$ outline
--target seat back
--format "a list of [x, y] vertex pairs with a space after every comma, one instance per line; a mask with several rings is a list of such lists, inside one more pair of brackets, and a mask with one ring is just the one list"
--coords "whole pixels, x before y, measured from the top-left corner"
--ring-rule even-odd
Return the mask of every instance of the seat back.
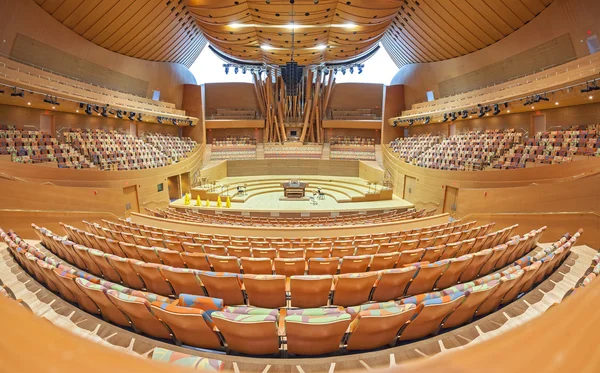
[[210, 244], [204, 244], [203, 247], [205, 253], [208, 254], [220, 256], [227, 256], [228, 254], [225, 246], [221, 245]]
[[156, 338], [168, 339], [172, 338], [166, 326], [155, 317], [150, 311], [150, 304], [147, 299], [122, 293], [114, 290], [107, 290], [106, 293], [111, 302], [120, 310], [127, 315], [132, 322], [134, 327], [146, 334]]
[[241, 286], [241, 275], [237, 274], [201, 271], [198, 276], [205, 288], [209, 296], [222, 299], [225, 305], [243, 305], [245, 302]]
[[366, 272], [369, 265], [371, 261], [371, 255], [363, 255], [361, 256], [349, 256], [342, 258], [340, 266], [340, 274], [349, 273], [357, 273]]
[[227, 256], [207, 255], [208, 262], [210, 263], [213, 268], [215, 272], [241, 273], [240, 262], [238, 258], [234, 256]]
[[183, 293], [200, 295], [204, 294], [204, 290], [197, 280], [197, 275], [199, 271], [194, 269], [170, 267], [171, 266], [160, 266], [160, 273], [169, 283], [173, 288], [176, 295]]
[[488, 261], [492, 254], [492, 249], [487, 249], [476, 253], [472, 254], [472, 260], [467, 267], [463, 272], [460, 277], [460, 282], [468, 282], [476, 278], [480, 272], [484, 264]]
[[277, 321], [276, 317], [269, 315], [257, 315], [239, 314], [227, 312], [216, 312], [211, 315], [215, 324], [218, 328], [227, 343], [229, 349], [241, 353], [252, 355], [266, 355], [279, 353], [279, 349], [280, 345], [277, 330]]
[[278, 250], [278, 257], [281, 258], [304, 258], [304, 250], [302, 249], [281, 248], [279, 249]]
[[[183, 242], [181, 244], [185, 252], [194, 253], [204, 253], [203, 245], [199, 243], [195, 243]], [[175, 250], [173, 251], [177, 251], [179, 250]]]
[[106, 296], [107, 289], [98, 284], [96, 284], [79, 277], [74, 280], [83, 293], [84, 293], [97, 305], [104, 319], [119, 325], [129, 327], [130, 323], [125, 314], [116, 307]]
[[336, 245], [333, 246], [331, 250], [331, 257], [335, 257], [340, 258], [346, 256], [350, 256], [354, 255], [355, 249], [353, 246], [337, 246], [337, 242]]
[[[399, 340], [408, 340], [426, 337], [432, 334], [437, 334], [441, 327], [442, 321], [464, 301], [465, 295], [461, 292], [451, 294], [427, 300], [417, 305], [417, 308], [410, 321], [400, 332]], [[403, 299], [403, 304], [412, 303], [413, 297]]]
[[58, 283], [60, 283], [72, 293], [80, 307], [85, 311], [89, 313], [96, 314], [100, 314], [100, 309], [89, 296], [82, 291], [75, 281], [79, 277], [62, 269], [54, 268], [53, 271]]
[[426, 293], [432, 291], [435, 284], [438, 279], [446, 269], [450, 262], [447, 260], [437, 262], [420, 266], [420, 270], [413, 279], [406, 291], [405, 295], [410, 296], [417, 294]]
[[260, 248], [255, 248], [253, 242], [252, 244], [252, 256], [255, 258], [268, 258], [274, 260], [277, 256], [277, 250], [273, 248], [268, 247], [264, 248], [258, 247]]
[[387, 253], [381, 253], [373, 255], [373, 257], [368, 271], [377, 271], [386, 269], [390, 269], [394, 267], [398, 261], [400, 254], [397, 252], [391, 252]]
[[234, 256], [238, 258], [246, 257], [250, 257], [252, 256], [250, 247], [248, 246], [249, 247], [233, 246], [231, 245], [227, 247], [227, 251], [230, 256]]
[[303, 275], [305, 272], [305, 260], [300, 258], [292, 259], [275, 258], [274, 263], [275, 273], [279, 275], [283, 275], [287, 277], [297, 275]]
[[160, 272], [160, 265], [153, 263], [147, 263], [140, 261], [133, 261], [129, 263], [133, 269], [143, 280], [146, 286], [145, 287], [147, 291], [165, 296], [173, 295], [174, 293], [172, 288]]
[[132, 267], [131, 265], [132, 259], [127, 259], [112, 255], [107, 255], [106, 259], [110, 264], [118, 273], [122, 280], [123, 284], [131, 288], [136, 289], [141, 289], [146, 287], [142, 279]]
[[334, 276], [334, 293], [332, 301], [332, 304], [338, 306], [352, 306], [364, 303], [368, 301], [372, 289], [380, 274], [376, 272], [368, 272], [364, 273], [343, 274]]
[[185, 264], [185, 266], [191, 269], [195, 269], [205, 271], [210, 271], [212, 270], [209, 263], [207, 259], [207, 254], [199, 253], [192, 253], [182, 252], [180, 254], [182, 259]]
[[445, 245], [438, 245], [440, 246], [435, 246], [426, 248], [423, 256], [420, 261], [426, 261], [431, 263], [435, 262], [440, 259], [441, 255], [442, 255], [445, 248]]
[[378, 249], [378, 253], [382, 254], [385, 253], [391, 253], [398, 252], [400, 247], [400, 243], [398, 242], [389, 242], [385, 243], [380, 244]]
[[241, 264], [244, 274], [273, 274], [273, 264], [271, 259], [267, 258], [262, 258], [242, 257], [240, 260]]
[[372, 255], [377, 253], [379, 248], [379, 244], [363, 244], [361, 245], [357, 245], [355, 255], [357, 256], [368, 255]]
[[308, 260], [312, 258], [326, 258], [330, 257], [330, 249], [328, 248], [322, 248], [310, 247], [312, 248], [307, 248], [305, 251], [305, 259]]
[[421, 261], [421, 259], [425, 252], [425, 249], [420, 249], [400, 251], [400, 257], [396, 266], [397, 268], [401, 268], [407, 265], [410, 265]]
[[409, 250], [416, 250], [419, 244], [419, 240], [412, 239], [414, 240], [405, 240], [401, 242], [400, 246], [398, 251], [401, 252]]
[[538, 261], [528, 266], [522, 268], [523, 274], [518, 280], [515, 284], [504, 296], [502, 300], [501, 304], [507, 304], [511, 302], [517, 298], [519, 294], [525, 290], [529, 290], [530, 286], [529, 284], [529, 288], [524, 289], [529, 281], [536, 276], [536, 273], [542, 269], [542, 262]]
[[515, 285], [525, 272], [521, 269], [520, 269], [510, 274], [506, 275], [502, 277], [496, 291], [485, 299], [483, 303], [477, 308], [476, 312], [476, 316], [482, 316], [490, 313], [496, 310], [501, 303], [504, 297]]
[[470, 322], [474, 316], [477, 309], [486, 299], [498, 289], [500, 282], [499, 280], [493, 280], [486, 283], [469, 288], [466, 294], [467, 296], [464, 302], [456, 309], [452, 313], [445, 321], [443, 325], [443, 329], [459, 326]]
[[311, 308], [327, 306], [329, 302], [329, 298], [332, 286], [333, 276], [329, 275], [309, 275], [305, 276], [291, 276], [290, 281], [291, 307], [307, 308]]
[[418, 272], [420, 267], [412, 266], [379, 271], [380, 275], [372, 295], [372, 300], [379, 302], [400, 298], [404, 295], [409, 284]]
[[308, 275], [333, 275], [337, 274], [339, 263], [339, 258], [335, 257], [330, 258], [312, 258], [308, 260]]
[[179, 306], [173, 303], [152, 302], [150, 306], [153, 315], [168, 326], [173, 333], [176, 340], [184, 344], [196, 347], [211, 349], [222, 349], [221, 343], [219, 338], [212, 328], [213, 324], [209, 315], [205, 312], [199, 309]]
[[155, 263], [160, 264], [161, 262], [159, 258], [155, 249], [151, 247], [148, 247], [136, 245], [136, 248], [142, 259], [142, 261], [150, 263]]
[[490, 256], [488, 260], [484, 264], [481, 268], [479, 275], [485, 275], [491, 273], [495, 269], [500, 268], [496, 264], [499, 260], [505, 254], [507, 249], [508, 249], [508, 245], [500, 245], [493, 248]]
[[159, 248], [155, 247], [156, 252], [159, 258], [163, 264], [174, 267], [184, 268], [185, 264], [179, 252], [163, 248]]
[[376, 310], [361, 311], [349, 326], [350, 334], [347, 343], [347, 351], [369, 350], [385, 346], [393, 346], [396, 341], [397, 334], [400, 329], [412, 316], [416, 308], [415, 304], [406, 304], [404, 305]]
[[286, 277], [279, 275], [260, 275], [244, 274], [242, 278], [248, 299], [248, 304], [252, 306], [264, 308], [277, 308], [286, 306]]
[[321, 355], [335, 352], [339, 350], [342, 339], [350, 323], [350, 316], [346, 313], [342, 313], [326, 316], [304, 316], [300, 315], [286, 316], [285, 323], [288, 353], [298, 355]]
[[448, 259], [449, 263], [448, 267], [446, 269], [438, 279], [434, 286], [436, 288], [440, 289], [444, 289], [457, 284], [462, 273], [469, 265], [472, 260], [472, 254], [468, 254], [460, 257], [452, 259]]

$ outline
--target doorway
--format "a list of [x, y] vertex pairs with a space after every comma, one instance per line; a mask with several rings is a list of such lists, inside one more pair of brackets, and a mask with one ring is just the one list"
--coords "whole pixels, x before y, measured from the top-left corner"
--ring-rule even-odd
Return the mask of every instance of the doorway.
[[414, 192], [414, 188], [416, 184], [416, 178], [414, 177], [409, 176], [405, 175], [403, 197], [404, 200], [410, 201], [411, 199], [412, 193]]
[[443, 213], [449, 213], [452, 217], [456, 211], [456, 202], [458, 193], [458, 189], [454, 187], [446, 186], [445, 191], [444, 203], [443, 208]]
[[125, 209], [129, 212], [140, 212], [139, 207], [138, 193], [137, 189], [137, 185], [128, 186], [123, 188], [123, 194], [125, 197], [126, 204]]
[[175, 176], [168, 177], [168, 190], [169, 198], [171, 201], [179, 199], [182, 197], [181, 187], [180, 183], [180, 179], [179, 175], [175, 175]]

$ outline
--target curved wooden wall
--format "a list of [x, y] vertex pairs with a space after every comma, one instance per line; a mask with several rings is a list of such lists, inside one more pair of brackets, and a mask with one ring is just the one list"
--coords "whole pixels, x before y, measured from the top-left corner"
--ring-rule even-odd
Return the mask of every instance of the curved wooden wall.
[[[429, 358], [422, 358], [399, 366], [392, 364], [387, 368], [376, 369], [373, 373], [420, 373], [424, 372], [439, 373], [478, 372], [536, 371], [552, 373], [597, 371], [600, 361], [600, 346], [597, 342], [597, 326], [600, 322], [600, 281], [593, 281], [589, 286], [580, 289], [571, 296], [535, 319], [503, 334], [465, 348], [457, 349]], [[91, 373], [121, 372], [136, 373], [151, 372], [162, 373], [183, 373], [192, 371], [178, 366], [161, 364], [122, 353], [82, 338], [55, 326], [34, 315], [15, 302], [1, 296], [0, 301], [0, 326], [6, 336], [0, 339], [0, 360], [5, 371], [16, 372], [27, 371], [43, 373], [54, 373], [59, 368], [64, 373], [77, 373], [83, 371]], [[388, 366], [389, 361], [382, 361], [382, 365]], [[30, 357], [35, 350], [35, 360]]]
[[507, 37], [483, 49], [461, 57], [439, 62], [415, 64], [403, 66], [394, 78], [391, 84], [404, 84], [407, 108], [414, 103], [426, 101], [425, 91], [433, 90], [439, 98], [439, 83], [446, 80], [464, 75], [503, 60], [566, 34], [570, 35], [575, 55], [578, 58], [589, 54], [585, 39], [589, 36], [586, 31], [590, 30], [592, 34], [600, 34], [600, 21], [596, 15], [600, 13], [600, 2], [593, 0], [555, 0], [541, 14]]
[[[161, 90], [161, 100], [176, 103], [177, 109], [181, 107], [183, 92], [183, 84], [196, 84], [195, 78], [185, 66], [173, 63], [152, 62], [136, 58], [128, 57], [98, 46], [73, 32], [55, 19], [32, 0], [22, 0], [18, 1], [2, 0], [0, 4], [0, 37], [6, 42], [0, 43], [0, 53], [10, 56], [18, 34], [22, 34], [59, 50], [63, 51], [85, 63], [93, 63], [103, 68], [89, 73], [90, 79], [81, 79], [90, 81], [94, 79], [110, 79], [112, 72], [124, 74], [148, 82], [146, 97], [152, 97], [153, 90]], [[46, 56], [47, 59], [60, 58], [60, 56]]]

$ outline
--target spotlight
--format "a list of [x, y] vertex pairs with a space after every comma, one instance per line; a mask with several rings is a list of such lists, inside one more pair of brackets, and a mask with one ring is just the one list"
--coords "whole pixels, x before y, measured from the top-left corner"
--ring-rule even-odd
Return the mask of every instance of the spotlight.
[[236, 66], [234, 69], [234, 73], [237, 74], [238, 74], [239, 70], [239, 67]]
[[104, 107], [103, 106], [101, 115], [104, 117], [108, 117], [107, 108], [108, 107]]
[[360, 66], [358, 68], [358, 74], [362, 74], [363, 70], [363, 68], [364, 67]]
[[190, 127], [194, 127], [194, 125], [193, 120], [189, 120], [188, 123]]
[[532, 101], [528, 96], [527, 99], [523, 104], [523, 106], [528, 106], [532, 104], [533, 103], [533, 99]]
[[163, 118], [161, 117], [157, 117], [157, 121], [159, 124], [163, 124]]
[[478, 115], [479, 118], [483, 117], [485, 114], [485, 109], [482, 107], [480, 107]]
[[142, 120], [143, 122], [142, 113], [138, 113], [138, 115], [137, 120], [141, 122]]
[[349, 70], [350, 74], [353, 74], [354, 72], [354, 67], [350, 67]]
[[398, 120], [394, 120], [393, 123], [393, 127], [397, 127], [397, 126], [399, 122]]
[[225, 74], [227, 75], [229, 72], [229, 66], [225, 66]]
[[494, 104], [494, 109], [493, 113], [494, 115], [498, 115], [500, 112], [499, 106], [498, 104]]
[[452, 111], [451, 116], [452, 121], [456, 121], [457, 119], [457, 115], [454, 111], [453, 113]]
[[129, 112], [128, 119], [131, 121], [133, 121], [136, 114], [135, 112]]
[[538, 95], [539, 99], [540, 100], [545, 101], [549, 101], [549, 99], [548, 99], [546, 94], [544, 93], [542, 96]]
[[461, 117], [462, 119], [466, 119], [468, 116], [468, 110], [464, 110], [462, 113]]
[[246, 74], [247, 70], [248, 69], [244, 66], [243, 68], [242, 66], [242, 74]]
[[[48, 95], [46, 95], [43, 101], [46, 103], [51, 104], [53, 104], [53, 102], [50, 96]], [[10, 95], [13, 96], [13, 94]]]
[[24, 91], [17, 92], [17, 88], [15, 87], [14, 86], [13, 91], [11, 94], [12, 97], [19, 97], [23, 98], [24, 96]]
[[92, 109], [90, 104], [87, 104], [86, 107], [85, 113], [89, 115], [92, 115]]
[[412, 126], [414, 124], [414, 120], [411, 119], [409, 122], [409, 126]]
[[430, 117], [426, 117], [424, 124], [429, 124], [431, 119]]
[[82, 109], [83, 109], [85, 104], [83, 103], [79, 103], [79, 108]]
[[52, 102], [53, 104], [57, 106], [61, 105], [60, 104], [60, 103], [57, 98], [57, 96], [55, 96], [53, 100], [51, 96]]
[[99, 106], [97, 105], [95, 105], [93, 109], [96, 113], [99, 113]]
[[443, 122], [447, 122], [448, 121], [448, 117], [447, 113], [444, 113], [443, 120]]
[[508, 108], [509, 104], [508, 102], [505, 102], [504, 105], [505, 108]]
[[123, 111], [119, 109], [119, 110], [116, 111], [116, 115], [118, 119], [122, 119], [123, 117]]
[[177, 120], [174, 118], [171, 119], [171, 120], [174, 126], [175, 125], [176, 127], [177, 123]]
[[341, 69], [343, 75], [347, 74], [346, 73], [346, 69], [344, 68]]

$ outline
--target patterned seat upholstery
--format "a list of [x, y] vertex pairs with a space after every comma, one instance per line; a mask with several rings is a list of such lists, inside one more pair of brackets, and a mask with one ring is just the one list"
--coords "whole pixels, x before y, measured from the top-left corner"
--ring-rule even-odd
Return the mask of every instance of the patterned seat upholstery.
[[150, 303], [147, 299], [133, 295], [129, 295], [113, 290], [107, 290], [106, 294], [109, 300], [120, 310], [128, 316], [135, 328], [146, 334], [156, 338], [169, 339], [171, 338], [169, 331], [150, 311]]
[[[444, 322], [443, 328], [451, 328], [465, 324], [471, 321], [474, 316], [477, 309], [487, 298], [497, 290], [500, 283], [500, 280], [492, 280], [483, 284], [470, 287], [465, 291], [466, 298], [464, 302], [460, 304]], [[443, 291], [447, 296], [450, 292]]]
[[219, 329], [223, 336], [227, 344], [228, 349], [238, 352], [253, 355], [261, 355], [278, 354], [280, 347], [276, 317], [269, 315], [246, 314], [225, 312], [216, 312], [211, 315], [215, 324]]
[[155, 347], [152, 352], [152, 360], [169, 363], [178, 366], [182, 366], [206, 372], [219, 372], [223, 370], [225, 364], [220, 360], [189, 355], [165, 349], [159, 347]]
[[89, 313], [95, 314], [99, 314], [100, 310], [91, 298], [81, 290], [81, 288], [77, 285], [75, 281], [78, 277], [68, 271], [58, 268], [54, 268], [53, 271], [58, 283], [60, 283], [65, 287], [70, 290], [79, 306], [84, 310]]
[[500, 305], [504, 297], [515, 285], [519, 279], [523, 276], [524, 272], [521, 268], [520, 270], [507, 275], [502, 276], [499, 281], [500, 281], [496, 291], [489, 296], [477, 309], [476, 316], [482, 316], [490, 313], [496, 310]]
[[327, 275], [322, 275], [316, 276], [310, 275], [302, 276], [291, 276], [289, 282], [291, 297], [291, 306], [294, 307], [307, 308], [327, 306], [329, 302], [329, 298], [332, 286], [333, 276]]
[[181, 293], [178, 299], [178, 305], [183, 307], [187, 307], [200, 309], [210, 314], [215, 311], [219, 311], [223, 309], [224, 303], [222, 299], [218, 298], [214, 298], [189, 294]]
[[359, 313], [363, 311], [376, 310], [393, 307], [397, 307], [398, 303], [391, 301], [386, 301], [388, 302], [370, 303], [356, 306], [348, 307], [346, 308], [346, 312], [351, 315], [351, 318], [354, 319]]
[[350, 334], [347, 343], [347, 351], [375, 349], [387, 345], [393, 346], [396, 342], [397, 334], [400, 329], [412, 316], [417, 308], [414, 304], [406, 304], [398, 306], [379, 309], [361, 311], [349, 326]]
[[184, 344], [202, 348], [217, 349], [222, 349], [219, 337], [213, 330], [213, 322], [209, 314], [197, 308], [177, 306], [177, 302], [173, 303], [159, 302], [152, 302], [150, 305], [151, 312], [156, 318], [167, 325], [172, 332], [175, 339], [178, 344]]
[[312, 316], [294, 315], [285, 317], [285, 326], [287, 338], [287, 349], [288, 353], [298, 355], [321, 355], [335, 352], [339, 350], [342, 339], [351, 321], [350, 315], [346, 313], [323, 316]]
[[95, 284], [83, 278], [79, 277], [74, 280], [82, 291], [84, 293], [97, 305], [104, 319], [119, 325], [129, 327], [130, 323], [129, 320], [122, 311], [115, 306], [109, 299], [106, 294], [108, 290], [99, 284]]
[[109, 263], [117, 272], [125, 285], [135, 289], [140, 289], [145, 288], [145, 284], [132, 267], [130, 262], [134, 260], [119, 257], [112, 255], [107, 255], [106, 259]]
[[465, 295], [461, 292], [457, 292], [449, 295], [431, 298], [420, 303], [412, 297], [401, 300], [405, 304], [410, 303], [417, 304], [416, 310], [409, 323], [404, 326], [400, 332], [399, 340], [409, 340], [421, 338], [437, 333], [441, 327], [441, 322], [465, 300]]

